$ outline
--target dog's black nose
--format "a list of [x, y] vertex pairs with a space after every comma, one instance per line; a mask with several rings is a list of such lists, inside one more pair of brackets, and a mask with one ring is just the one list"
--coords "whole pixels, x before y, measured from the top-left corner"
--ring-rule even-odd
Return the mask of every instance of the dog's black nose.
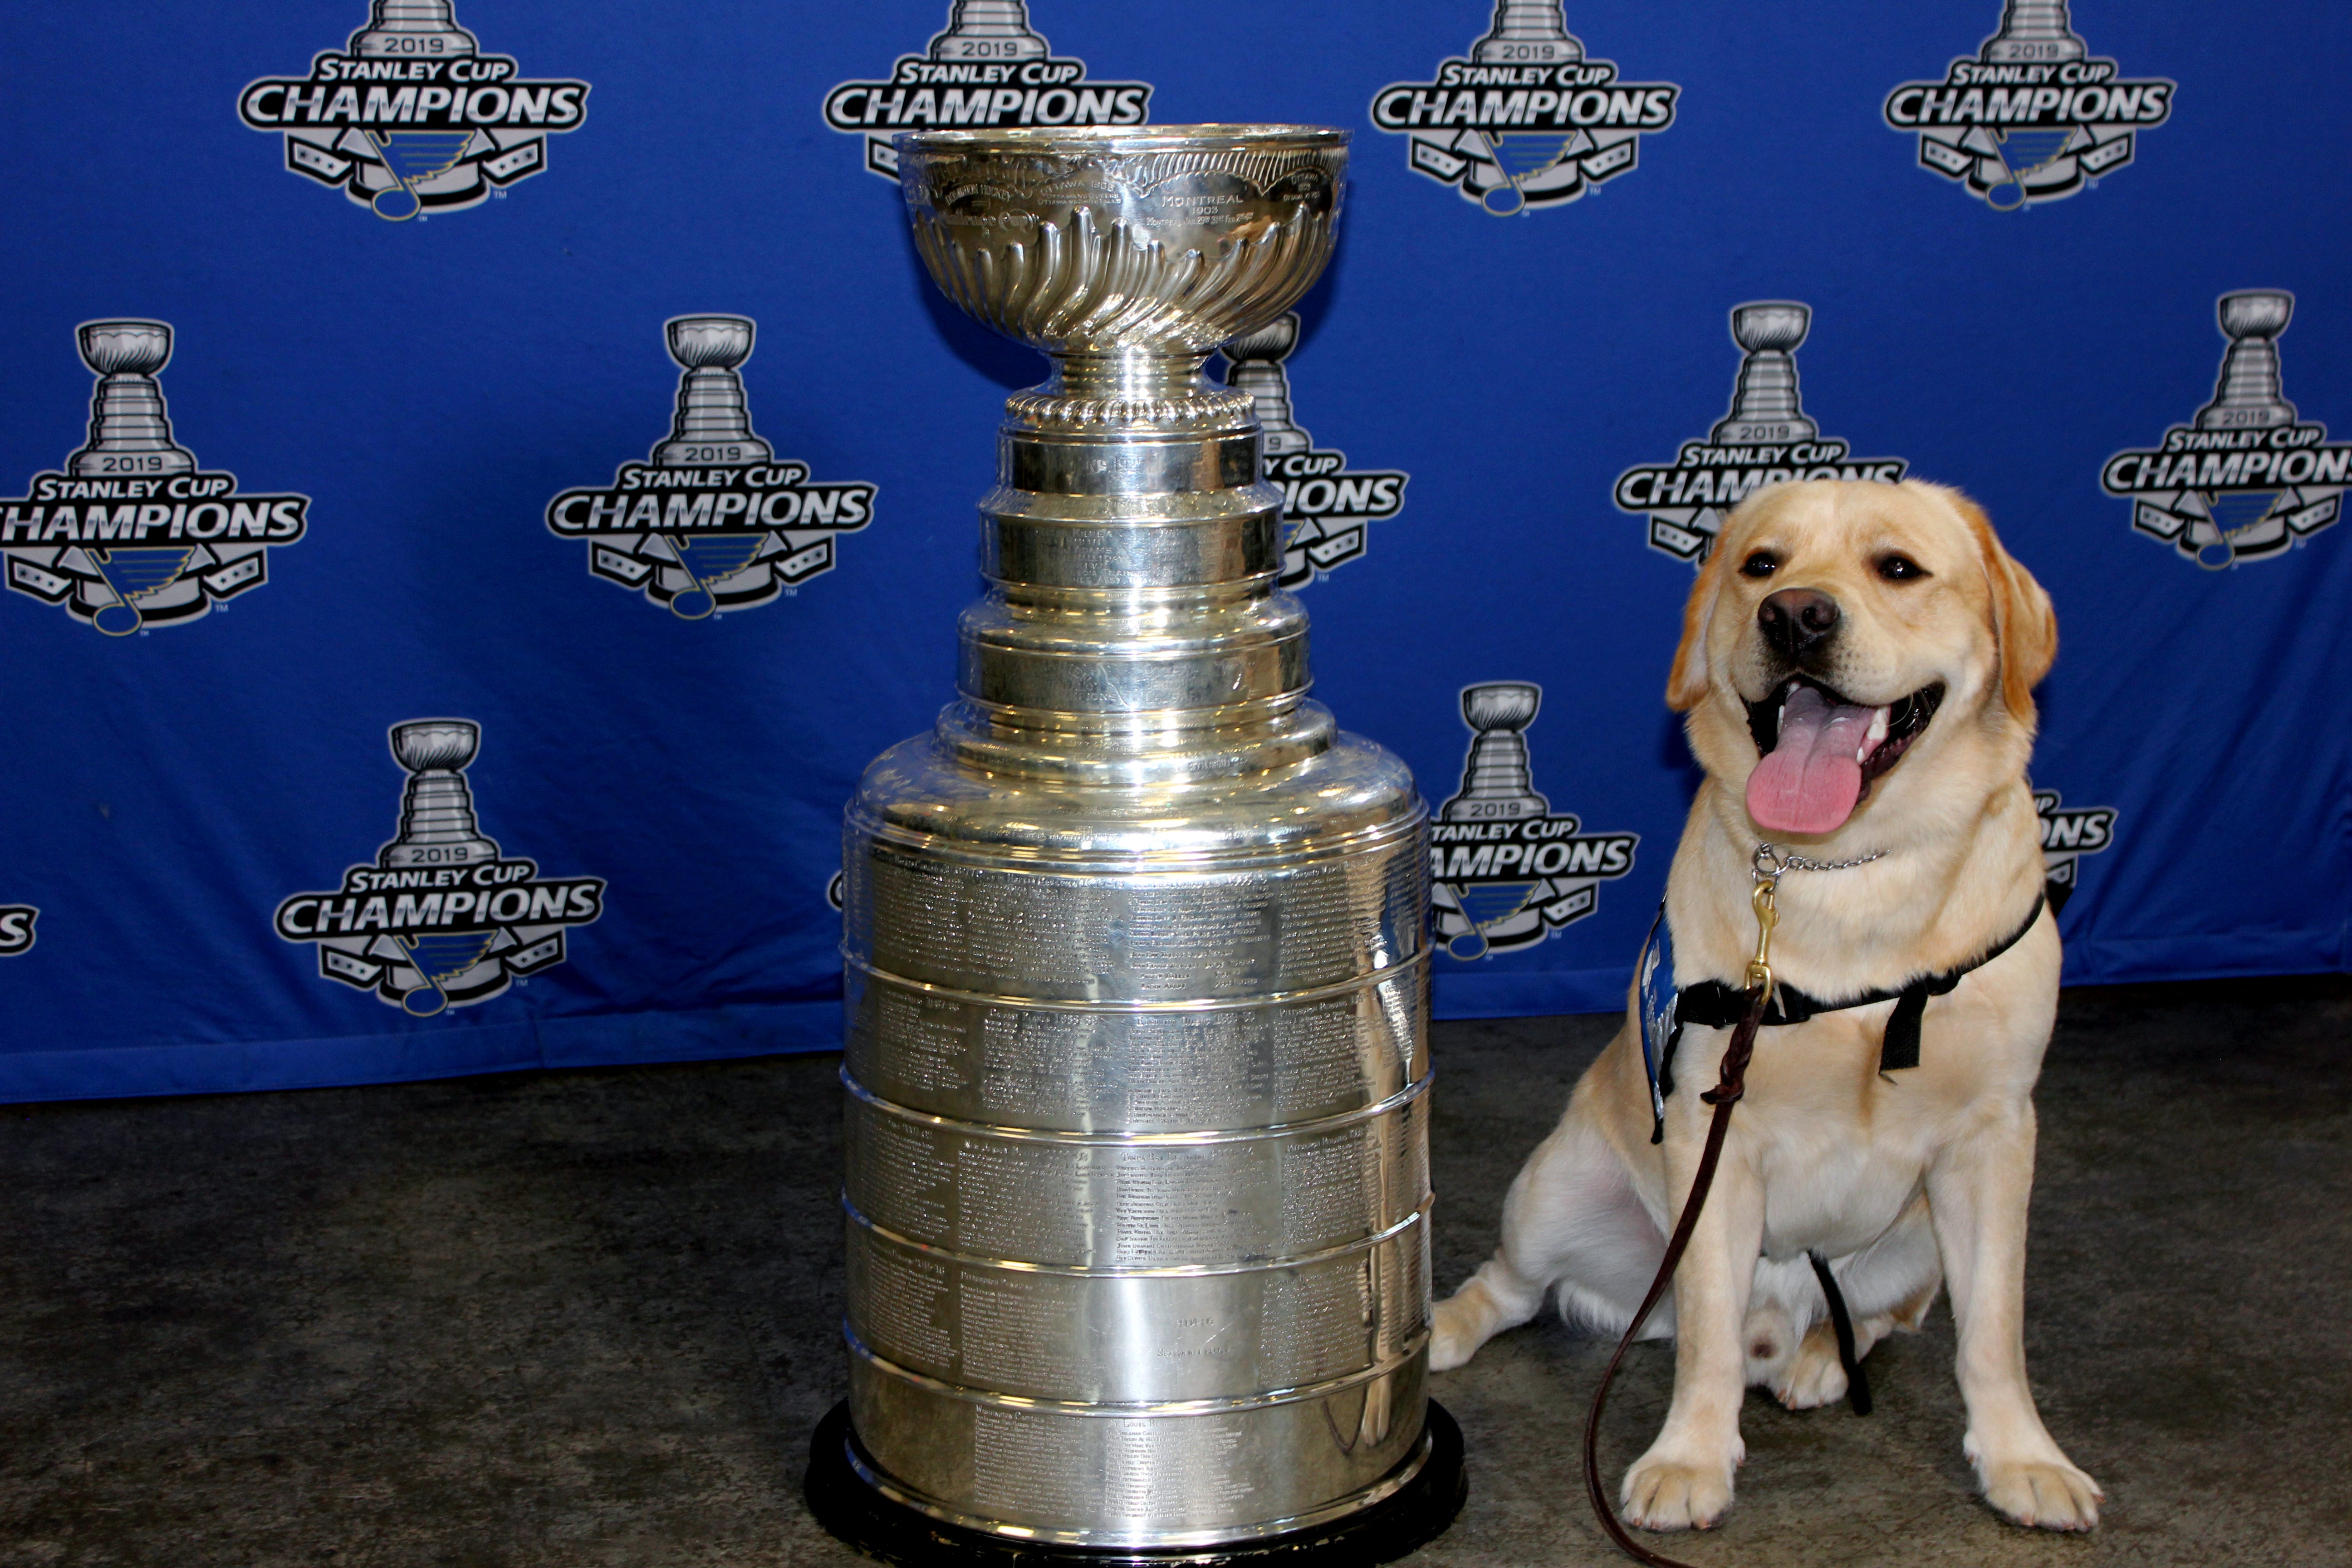
[[1758, 607], [1758, 624], [1769, 646], [1793, 661], [1833, 636], [1841, 624], [1843, 615], [1836, 602], [1825, 594], [1807, 588], [1787, 588], [1769, 594]]

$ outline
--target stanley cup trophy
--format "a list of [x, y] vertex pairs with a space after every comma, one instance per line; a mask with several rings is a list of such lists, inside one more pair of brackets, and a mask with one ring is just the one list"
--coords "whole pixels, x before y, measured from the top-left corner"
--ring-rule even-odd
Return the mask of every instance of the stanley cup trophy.
[[[404, 795], [398, 837], [380, 848], [377, 865], [385, 869], [426, 867], [468, 868], [499, 861], [499, 847], [480, 832], [464, 769], [473, 762], [479, 745], [479, 727], [469, 720], [415, 720], [394, 726], [389, 738], [394, 757], [411, 775]], [[488, 953], [495, 932], [454, 932], [396, 939], [406, 964], [416, 972], [416, 981], [402, 999], [403, 1009], [415, 1016], [436, 1016], [448, 1007], [452, 994], [461, 995], [497, 977], [500, 961]]]
[[1525, 731], [1538, 714], [1541, 689], [1525, 683], [1489, 683], [1468, 688], [1462, 695], [1463, 716], [1475, 733], [1459, 791], [1445, 805], [1445, 820], [1511, 821], [1549, 816], [1549, 799], [1534, 790]]
[[675, 318], [665, 326], [668, 352], [682, 370], [671, 437], [655, 447], [649, 460], [658, 467], [733, 466], [773, 460], [772, 447], [751, 430], [746, 393], [738, 369], [751, 354], [756, 331], [752, 321], [726, 314]]
[[1536, 63], [1556, 65], [1580, 62], [1584, 57], [1580, 42], [1566, 31], [1562, 0], [1498, 0], [1488, 34], [1473, 45], [1470, 58], [1475, 64]]
[[369, 26], [352, 35], [347, 47], [356, 57], [425, 59], [447, 59], [476, 55], [478, 44], [473, 34], [455, 24], [450, 0], [374, 0]]
[[88, 322], [78, 330], [78, 345], [86, 366], [100, 379], [94, 390], [88, 443], [68, 459], [67, 473], [78, 477], [118, 474], [168, 475], [194, 472], [197, 466], [194, 455], [173, 443], [163, 395], [154, 377], [170, 360], [173, 345], [172, 327], [161, 321], [127, 320]]
[[997, 486], [980, 501], [985, 595], [961, 619], [960, 701], [871, 765], [848, 809], [844, 840], [849, 1398], [817, 1431], [807, 1484], [812, 1509], [835, 1533], [894, 1562], [1387, 1561], [1442, 1531], [1462, 1498], [1459, 1433], [1425, 1394], [1428, 1324], [1426, 810], [1404, 765], [1307, 700], [1306, 613], [1279, 590], [1281, 492], [1264, 481], [1253, 400], [1201, 374], [1218, 344], [1276, 321], [1324, 268], [1341, 202], [1347, 133], [1297, 126], [1213, 126], [903, 134], [896, 143], [918, 248], [935, 280], [970, 315], [1052, 356], [1052, 378], [1007, 400]]
[[[94, 389], [88, 441], [67, 459], [66, 473], [75, 477], [130, 475], [156, 476], [193, 473], [199, 468], [194, 455], [173, 442], [164, 397], [155, 377], [173, 354], [173, 329], [166, 323], [141, 319], [86, 322], [78, 330], [78, 345], [86, 366], [100, 378]], [[141, 631], [154, 596], [179, 580], [194, 551], [189, 545], [113, 544], [84, 551], [113, 597], [92, 612], [91, 626], [105, 636], [122, 637]]]
[[2230, 341], [2212, 401], [2197, 414], [2197, 429], [2267, 428], [2294, 425], [2297, 415], [2294, 405], [2284, 397], [2277, 338], [2290, 323], [2294, 301], [2291, 293], [2273, 290], [2248, 290], [2223, 295], [2217, 308], [2220, 327]]
[[[677, 317], [665, 324], [669, 354], [682, 367], [671, 436], [653, 447], [650, 463], [666, 468], [731, 467], [773, 460], [772, 447], [751, 431], [746, 393], [738, 368], [750, 357], [756, 339], [753, 321], [731, 314]], [[714, 614], [719, 605], [713, 585], [746, 568], [767, 542], [752, 532], [707, 536], [673, 533], [664, 536], [681, 580], [669, 598], [669, 608], [682, 619], [699, 620]]]
[[933, 60], [1024, 60], [1046, 58], [1051, 53], [1046, 40], [1031, 30], [1024, 0], [956, 0], [948, 29], [932, 39], [928, 52]]
[[1797, 302], [1764, 301], [1740, 305], [1732, 311], [1732, 336], [1746, 356], [1739, 371], [1730, 413], [1715, 426], [1709, 440], [1717, 446], [1759, 441], [1778, 442], [1809, 440], [1818, 436], [1818, 426], [1802, 413], [1793, 353], [1804, 341], [1810, 327], [1810, 307]]
[[1983, 45], [1979, 57], [1985, 63], [2059, 62], [2080, 60], [2088, 57], [2087, 45], [2071, 30], [2067, 0], [2008, 0], [2000, 32]]

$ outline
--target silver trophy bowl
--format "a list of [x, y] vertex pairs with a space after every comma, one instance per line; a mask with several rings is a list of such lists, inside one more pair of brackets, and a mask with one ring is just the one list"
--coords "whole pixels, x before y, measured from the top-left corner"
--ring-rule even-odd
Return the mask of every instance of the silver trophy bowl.
[[2291, 321], [2294, 295], [2281, 290], [2248, 290], [2223, 295], [2217, 307], [2217, 316], [2222, 331], [2232, 340], [2275, 337], [2284, 331]]
[[77, 340], [82, 359], [94, 374], [152, 376], [164, 368], [172, 355], [173, 331], [167, 323], [136, 319], [88, 322], [78, 328]]
[[1281, 492], [1264, 481], [1253, 398], [1202, 377], [1218, 344], [1276, 321], [1328, 260], [1343, 190], [1345, 132], [1280, 125], [903, 135], [896, 142], [917, 247], [939, 284], [974, 318], [1053, 356], [1053, 377], [1007, 401], [996, 487], [980, 500], [984, 595], [961, 616], [958, 701], [871, 765], [845, 815], [845, 867], [850, 1398], [813, 1445], [808, 1495], [827, 1527], [879, 1554], [931, 1562], [952, 1541], [973, 1555], [1200, 1549], [1232, 1557], [1353, 1539], [1405, 1547], [1441, 1530], [1460, 1500], [1458, 1434], [1425, 1397], [1428, 1321], [1426, 810], [1404, 765], [1307, 700], [1306, 612], [1279, 590]]
[[1736, 342], [1745, 353], [1790, 353], [1801, 345], [1810, 329], [1810, 308], [1802, 303], [1769, 301], [1741, 305], [1733, 311], [1732, 331]]

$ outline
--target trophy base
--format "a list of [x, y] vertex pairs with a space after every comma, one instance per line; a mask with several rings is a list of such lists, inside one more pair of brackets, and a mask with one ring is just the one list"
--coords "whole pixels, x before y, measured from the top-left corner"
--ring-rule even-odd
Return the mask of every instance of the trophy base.
[[905, 1568], [1221, 1568], [1224, 1565], [1280, 1564], [1284, 1568], [1366, 1568], [1397, 1560], [1433, 1540], [1450, 1526], [1467, 1497], [1463, 1440], [1458, 1426], [1435, 1400], [1426, 1405], [1425, 1429], [1431, 1447], [1420, 1470], [1401, 1489], [1359, 1512], [1313, 1527], [1236, 1543], [1154, 1548], [1063, 1546], [1002, 1536], [953, 1525], [885, 1497], [859, 1476], [849, 1451], [857, 1443], [845, 1399], [829, 1412], [814, 1431], [803, 1491], [811, 1512], [830, 1533], [867, 1556]]

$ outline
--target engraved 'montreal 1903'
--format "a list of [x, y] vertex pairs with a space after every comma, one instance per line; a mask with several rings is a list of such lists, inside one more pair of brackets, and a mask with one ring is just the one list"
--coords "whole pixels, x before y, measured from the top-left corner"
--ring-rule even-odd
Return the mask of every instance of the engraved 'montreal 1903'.
[[940, 132], [899, 137], [900, 172], [920, 254], [941, 288], [976, 319], [1052, 356], [1051, 379], [1008, 400], [997, 487], [981, 501], [985, 595], [962, 615], [958, 701], [870, 767], [847, 814], [845, 850], [852, 1465], [883, 1496], [950, 1523], [1043, 1544], [1159, 1547], [1257, 1540], [1366, 1510], [1411, 1482], [1425, 1458], [1427, 816], [1405, 766], [1307, 700], [1305, 611], [1278, 587], [1282, 492], [1264, 481], [1253, 398], [1202, 378], [1212, 351], [1282, 316], [1328, 260], [1344, 187], [1345, 132], [1271, 125], [1097, 132]]

